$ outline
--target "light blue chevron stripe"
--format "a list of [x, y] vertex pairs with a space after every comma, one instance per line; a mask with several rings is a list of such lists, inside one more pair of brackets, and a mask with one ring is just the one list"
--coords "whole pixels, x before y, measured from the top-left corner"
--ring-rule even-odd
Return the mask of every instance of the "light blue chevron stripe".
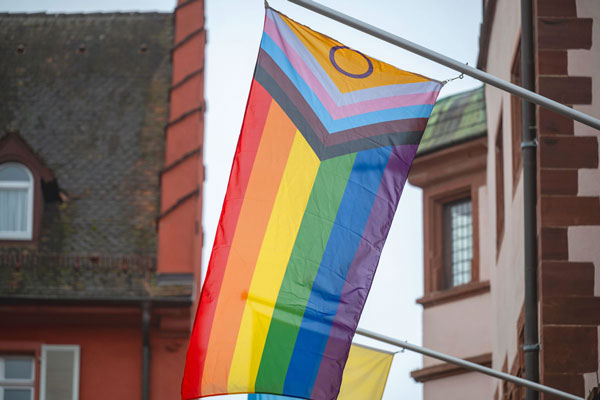
[[330, 134], [366, 125], [377, 123], [404, 119], [421, 118], [428, 118], [434, 106], [429, 104], [409, 106], [376, 111], [347, 117], [336, 120], [332, 119], [330, 115], [319, 99], [293, 67], [287, 57], [283, 52], [268, 35], [264, 34], [261, 43], [261, 48], [268, 54], [291, 81], [310, 106]]

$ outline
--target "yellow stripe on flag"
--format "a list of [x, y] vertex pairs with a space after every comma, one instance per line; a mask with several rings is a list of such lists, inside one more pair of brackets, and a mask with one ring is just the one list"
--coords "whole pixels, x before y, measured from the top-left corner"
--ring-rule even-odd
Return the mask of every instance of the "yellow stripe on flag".
[[295, 136], [287, 163], [274, 205], [254, 272], [247, 298], [228, 380], [228, 389], [230, 393], [254, 391], [254, 386], [274, 308], [285, 272], [315, 179], [320, 162], [299, 130]]

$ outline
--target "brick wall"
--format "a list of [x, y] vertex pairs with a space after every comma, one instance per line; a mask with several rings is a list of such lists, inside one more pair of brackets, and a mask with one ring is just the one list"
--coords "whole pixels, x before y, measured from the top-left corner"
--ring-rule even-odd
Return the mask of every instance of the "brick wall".
[[202, 184], [204, 177], [203, 159], [204, 109], [204, 61], [206, 34], [204, 27], [204, 0], [180, 0], [174, 12], [174, 42], [171, 54], [172, 66], [172, 79], [169, 100], [169, 122], [165, 129], [165, 164], [161, 174], [161, 212], [158, 223], [159, 233], [158, 263], [157, 268], [159, 273], [193, 273], [197, 286], [199, 282], [202, 244]]
[[[538, 138], [538, 227], [540, 235], [539, 258], [540, 335], [541, 339], [540, 374], [542, 383], [584, 397], [584, 374], [598, 370], [598, 326], [600, 322], [600, 298], [594, 291], [595, 274], [593, 260], [574, 261], [569, 252], [569, 227], [600, 225], [600, 197], [580, 194], [578, 175], [581, 169], [598, 169], [598, 136], [575, 136], [575, 124], [572, 120], [538, 107], [537, 114]], [[536, 0], [535, 34], [537, 91], [543, 95], [570, 106], [592, 104], [592, 90], [592, 77], [569, 75], [570, 49], [590, 50], [592, 46], [593, 18], [578, 17], [576, 0]]]

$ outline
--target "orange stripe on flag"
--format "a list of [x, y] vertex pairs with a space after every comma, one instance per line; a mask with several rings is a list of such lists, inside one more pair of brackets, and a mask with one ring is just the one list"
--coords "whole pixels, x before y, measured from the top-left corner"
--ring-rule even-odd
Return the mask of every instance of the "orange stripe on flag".
[[202, 395], [227, 393], [229, 371], [237, 339], [240, 324], [252, 276], [284, 170], [289, 156], [295, 133], [297, 129], [277, 103], [273, 102], [269, 111], [248, 186], [230, 251], [216, 310], [215, 315], [224, 315], [226, 319], [214, 320], [209, 341], [202, 379]]

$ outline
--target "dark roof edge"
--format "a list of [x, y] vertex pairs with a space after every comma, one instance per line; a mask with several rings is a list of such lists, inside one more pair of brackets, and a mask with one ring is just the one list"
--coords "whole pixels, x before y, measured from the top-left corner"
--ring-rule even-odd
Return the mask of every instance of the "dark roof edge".
[[21, 296], [0, 296], [0, 305], [29, 305], [33, 304], [56, 305], [64, 304], [73, 305], [77, 304], [86, 305], [126, 305], [139, 304], [147, 302], [158, 305], [169, 306], [189, 306], [193, 303], [191, 296], [154, 297], [146, 296], [141, 296], [124, 298], [114, 297], [92, 297], [88, 298], [68, 297]]
[[414, 157], [417, 158], [434, 153], [435, 152], [454, 146], [479, 139], [487, 136], [487, 129], [486, 129], [474, 136], [470, 136], [466, 138], [459, 140], [453, 141], [437, 146], [431, 148], [423, 152], [418, 152]]
[[158, 17], [165, 17], [173, 14], [172, 12], [154, 11], [143, 12], [135, 11], [130, 11], [98, 12], [93, 12], [87, 13], [83, 12], [63, 13], [49, 13], [41, 11], [40, 12], [24, 13], [16, 12], [18, 13], [8, 13], [4, 12], [0, 13], [0, 18], [9, 17], [13, 17], [17, 18], [22, 17], [52, 17], [59, 18], [63, 17], [67, 18], [76, 17], [106, 17], [125, 16], [134, 17], [138, 16], [143, 17], [153, 16]]

